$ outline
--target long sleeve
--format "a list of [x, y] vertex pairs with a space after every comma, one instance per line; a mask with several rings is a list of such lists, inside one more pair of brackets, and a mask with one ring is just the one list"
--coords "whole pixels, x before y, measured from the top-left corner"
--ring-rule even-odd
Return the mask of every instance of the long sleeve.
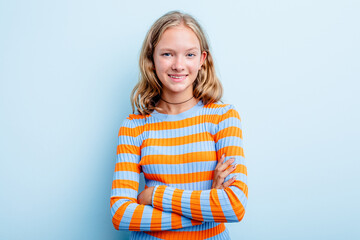
[[173, 212], [191, 219], [199, 221], [212, 222], [240, 222], [244, 215], [247, 202], [247, 195], [248, 191], [247, 184], [247, 169], [245, 165], [243, 149], [241, 121], [238, 113], [231, 104], [221, 116], [214, 135], [215, 146], [218, 159], [224, 152], [226, 155], [226, 159], [235, 158], [236, 168], [224, 181], [236, 175], [237, 179], [232, 185], [225, 189], [197, 190], [184, 190], [164, 185], [157, 185], [153, 191], [152, 206], [165, 212]]
[[117, 159], [114, 174], [112, 186], [110, 202], [111, 208], [112, 220], [114, 227], [118, 230], [143, 231], [157, 231], [175, 229], [203, 224], [202, 222], [196, 221], [174, 213], [168, 212], [164, 212], [149, 205], [141, 205], [137, 203], [137, 198], [141, 168], [139, 164], [140, 160], [141, 132], [138, 126], [135, 126], [132, 120], [128, 118], [123, 123], [119, 131], [117, 151]]

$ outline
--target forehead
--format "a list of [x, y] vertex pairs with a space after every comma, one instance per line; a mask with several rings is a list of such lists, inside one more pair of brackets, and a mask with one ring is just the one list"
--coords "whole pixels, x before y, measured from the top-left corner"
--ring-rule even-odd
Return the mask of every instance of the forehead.
[[200, 43], [198, 38], [192, 29], [188, 27], [181, 25], [180, 26], [176, 26], [166, 29], [160, 38], [156, 48], [160, 49], [165, 48], [186, 49], [195, 48], [200, 49]]

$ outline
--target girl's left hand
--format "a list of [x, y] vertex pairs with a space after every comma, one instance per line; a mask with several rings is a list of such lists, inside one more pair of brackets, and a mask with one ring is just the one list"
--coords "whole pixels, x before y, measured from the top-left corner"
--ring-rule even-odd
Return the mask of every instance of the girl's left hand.
[[154, 190], [154, 186], [150, 187], [149, 187], [145, 189], [139, 194], [137, 198], [138, 204], [149, 205], [151, 205], [152, 201], [152, 195]]
[[211, 188], [220, 189], [224, 189], [230, 186], [236, 180], [236, 176], [235, 176], [224, 182], [225, 178], [230, 174], [236, 169], [236, 163], [235, 165], [231, 165], [234, 161], [236, 159], [232, 158], [228, 160], [224, 163], [225, 158], [225, 154], [223, 154], [218, 162], [218, 163], [214, 171], [214, 177], [213, 181], [212, 186]]

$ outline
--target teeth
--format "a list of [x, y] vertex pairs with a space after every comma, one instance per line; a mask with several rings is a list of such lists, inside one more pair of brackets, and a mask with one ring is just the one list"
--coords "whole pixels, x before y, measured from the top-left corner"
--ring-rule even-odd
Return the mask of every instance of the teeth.
[[177, 76], [169, 75], [173, 78], [175, 78], [179, 79], [184, 77], [186, 76]]

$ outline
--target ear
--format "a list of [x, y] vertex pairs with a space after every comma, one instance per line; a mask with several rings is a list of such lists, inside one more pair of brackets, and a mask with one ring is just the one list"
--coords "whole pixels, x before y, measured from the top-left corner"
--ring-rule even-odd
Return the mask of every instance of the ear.
[[207, 52], [205, 51], [203, 51], [201, 55], [200, 61], [200, 65], [199, 70], [200, 70], [205, 61], [205, 60], [207, 56]]

